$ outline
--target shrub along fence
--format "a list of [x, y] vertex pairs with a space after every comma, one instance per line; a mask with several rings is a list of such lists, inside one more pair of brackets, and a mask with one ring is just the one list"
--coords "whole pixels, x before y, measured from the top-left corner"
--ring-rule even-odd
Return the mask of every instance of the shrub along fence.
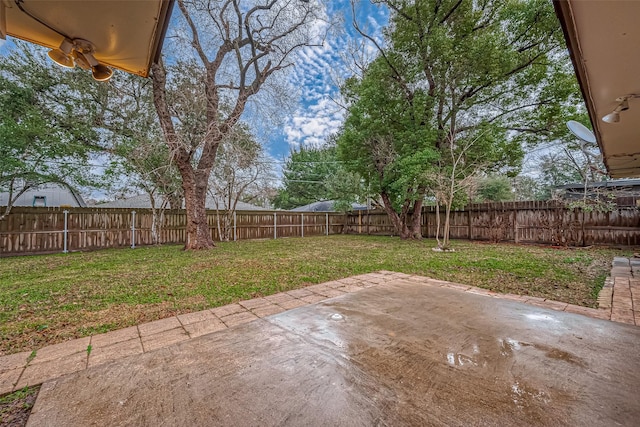
[[[153, 244], [155, 235], [159, 244], [185, 243], [186, 217], [184, 210], [158, 211], [155, 228], [151, 209], [77, 208], [16, 208], [0, 224], [0, 256], [144, 246]], [[451, 213], [451, 239], [461, 239], [578, 246], [598, 245], [640, 246], [640, 210], [634, 207], [620, 207], [609, 212], [587, 212], [577, 209], [569, 209], [557, 202], [509, 202], [510, 203], [474, 204]], [[231, 222], [230, 240], [260, 239], [342, 234], [394, 235], [394, 230], [386, 214], [381, 211], [359, 211], [346, 214], [339, 213], [274, 211], [237, 211]], [[422, 232], [425, 237], [434, 238], [436, 230], [436, 213], [434, 207], [424, 207], [422, 219]], [[209, 226], [214, 240], [219, 240], [217, 211], [208, 211]]]

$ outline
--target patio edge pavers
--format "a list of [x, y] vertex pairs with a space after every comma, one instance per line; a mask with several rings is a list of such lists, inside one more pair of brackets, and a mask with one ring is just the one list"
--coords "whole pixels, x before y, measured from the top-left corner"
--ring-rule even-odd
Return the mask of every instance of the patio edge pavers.
[[[17, 390], [27, 385], [35, 385], [68, 374], [130, 356], [149, 352], [204, 335], [256, 320], [288, 310], [312, 304], [395, 280], [405, 280], [431, 286], [443, 287], [494, 298], [510, 300], [549, 309], [577, 314], [599, 319], [616, 321], [619, 317], [612, 315], [612, 310], [583, 307], [542, 298], [510, 294], [502, 294], [476, 287], [414, 275], [382, 270], [374, 273], [362, 274], [263, 297], [196, 312], [183, 314], [97, 335], [68, 341], [39, 349], [35, 353], [25, 352], [0, 357], [0, 395]], [[627, 286], [629, 303], [633, 309], [632, 297], [640, 300], [640, 280], [626, 280], [618, 280], [620, 287]]]
[[635, 258], [615, 257], [613, 261], [610, 276], [606, 278], [603, 288], [599, 292], [597, 300], [599, 308], [609, 313], [610, 320], [621, 323], [640, 326], [640, 259]]

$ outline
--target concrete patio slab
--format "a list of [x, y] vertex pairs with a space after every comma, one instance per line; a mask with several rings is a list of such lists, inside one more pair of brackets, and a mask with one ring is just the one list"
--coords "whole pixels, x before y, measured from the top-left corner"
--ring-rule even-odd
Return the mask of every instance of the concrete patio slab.
[[392, 280], [378, 286], [286, 312], [136, 356], [46, 382], [41, 389], [29, 421], [29, 426], [70, 425], [207, 425], [243, 426], [248, 425], [501, 425], [518, 426], [541, 425], [588, 425], [593, 426], [636, 425], [640, 414], [640, 328], [498, 298], [404, 280]]
[[10, 370], [24, 367], [27, 365], [28, 359], [31, 355], [31, 352], [27, 351], [13, 354], [6, 356], [0, 358], [0, 371]]

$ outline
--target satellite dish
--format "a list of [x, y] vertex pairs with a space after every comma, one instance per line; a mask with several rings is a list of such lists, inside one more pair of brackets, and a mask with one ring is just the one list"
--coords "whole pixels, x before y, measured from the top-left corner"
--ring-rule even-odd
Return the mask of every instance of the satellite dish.
[[588, 143], [596, 143], [596, 138], [593, 132], [586, 127], [582, 124], [576, 121], [571, 120], [567, 122], [567, 126], [572, 133], [578, 138]]

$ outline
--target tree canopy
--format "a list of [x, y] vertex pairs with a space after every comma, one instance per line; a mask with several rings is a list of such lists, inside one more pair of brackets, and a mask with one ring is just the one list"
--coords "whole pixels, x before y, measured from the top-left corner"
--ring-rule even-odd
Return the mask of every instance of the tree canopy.
[[474, 1], [458, 0], [432, 0], [400, 1], [382, 1], [390, 10], [390, 22], [384, 32], [384, 44], [360, 30], [360, 34], [378, 48], [378, 57], [367, 66], [362, 76], [353, 76], [343, 87], [343, 94], [348, 104], [348, 114], [338, 144], [341, 159], [356, 159], [348, 164], [379, 191], [385, 207], [401, 238], [420, 237], [420, 211], [424, 197], [431, 196], [448, 209], [472, 176], [480, 172], [498, 172], [515, 175], [519, 169], [525, 145], [551, 140], [566, 134], [564, 123], [578, 113], [580, 96], [564, 44], [561, 30], [551, 4], [545, 0]]
[[65, 102], [77, 95], [72, 77], [57, 70], [51, 70], [44, 66], [38, 51], [31, 50], [23, 42], [18, 43], [26, 48], [11, 54], [0, 65], [0, 191], [9, 192], [9, 200], [2, 217], [8, 214], [14, 201], [28, 189], [47, 183], [56, 183], [72, 187], [95, 184], [95, 177], [91, 173], [89, 162], [91, 155], [99, 147], [99, 137], [93, 125], [96, 117], [96, 112], [86, 98], [80, 97], [75, 103]]
[[347, 171], [342, 161], [338, 159], [335, 145], [328, 145], [321, 147], [302, 147], [292, 150], [283, 167], [283, 185], [274, 200], [275, 208], [291, 209], [320, 201], [333, 200], [337, 202], [338, 208], [347, 210], [351, 208], [351, 204], [359, 201], [363, 198], [364, 194], [360, 178], [357, 174]]

